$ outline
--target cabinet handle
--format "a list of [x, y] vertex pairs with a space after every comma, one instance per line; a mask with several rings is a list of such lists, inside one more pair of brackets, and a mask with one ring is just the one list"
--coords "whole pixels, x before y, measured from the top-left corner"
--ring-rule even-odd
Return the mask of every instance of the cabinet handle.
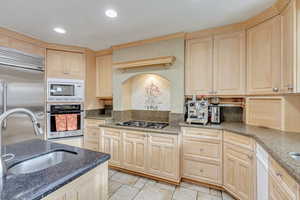
[[273, 87], [273, 92], [279, 92], [279, 88], [275, 87], [274, 89]]
[[253, 156], [251, 155], [247, 155], [247, 156], [251, 161], [253, 158]]
[[277, 172], [276, 175], [277, 176], [281, 178], [283, 175], [279, 172]]

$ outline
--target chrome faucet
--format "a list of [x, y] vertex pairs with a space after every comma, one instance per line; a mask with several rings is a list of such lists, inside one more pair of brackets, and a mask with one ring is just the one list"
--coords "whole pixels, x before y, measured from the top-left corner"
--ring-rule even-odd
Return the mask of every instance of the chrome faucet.
[[[21, 113], [26, 114], [31, 118], [33, 125], [34, 131], [36, 135], [42, 135], [43, 133], [43, 131], [35, 116], [33, 112], [27, 109], [21, 108], [15, 108], [17, 109], [12, 109], [7, 111], [0, 115], [0, 179], [6, 175], [7, 169], [4, 161], [2, 157], [2, 128], [3, 122], [13, 114], [17, 113]], [[1, 179], [0, 181], [1, 183]]]

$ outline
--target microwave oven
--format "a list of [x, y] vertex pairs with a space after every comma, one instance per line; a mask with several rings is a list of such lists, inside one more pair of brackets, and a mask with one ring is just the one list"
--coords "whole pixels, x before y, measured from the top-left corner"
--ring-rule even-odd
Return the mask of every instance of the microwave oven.
[[84, 82], [83, 80], [65, 79], [48, 79], [47, 82], [47, 101], [50, 102], [83, 102], [84, 100]]

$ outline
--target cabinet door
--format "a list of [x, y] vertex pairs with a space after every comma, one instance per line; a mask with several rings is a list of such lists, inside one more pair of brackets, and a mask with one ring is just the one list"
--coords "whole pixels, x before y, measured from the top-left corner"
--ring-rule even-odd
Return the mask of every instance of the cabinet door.
[[246, 77], [245, 66], [246, 43], [245, 36], [245, 31], [240, 31], [242, 32], [237, 32], [215, 36], [214, 41], [214, 92], [219, 95], [240, 95], [245, 93], [245, 75]]
[[84, 148], [95, 151], [99, 151], [99, 142], [100, 128], [95, 127], [91, 126], [86, 126], [84, 130]]
[[80, 53], [76, 53], [59, 51], [51, 50], [47, 50], [47, 77], [56, 78], [75, 79], [79, 79], [84, 80], [85, 76], [85, 57], [84, 55]]
[[111, 55], [107, 55], [105, 56], [97, 57], [96, 60], [96, 84], [97, 82], [96, 89], [96, 96], [102, 98], [112, 97], [112, 57]]
[[247, 31], [247, 92], [250, 94], [267, 94], [278, 93], [280, 88], [281, 82], [280, 72], [281, 64], [281, 20], [280, 15], [272, 19], [265, 22], [252, 28]]
[[126, 169], [138, 171], [143, 172], [145, 172], [146, 168], [146, 159], [147, 153], [146, 155], [147, 149], [147, 133], [140, 132], [126, 131], [124, 132], [123, 133], [123, 165]]
[[80, 53], [64, 52], [64, 74], [66, 74], [68, 78], [84, 80], [85, 76], [85, 55]]
[[211, 94], [212, 92], [213, 80], [212, 82], [213, 70], [213, 64], [212, 66], [213, 60], [213, 37], [208, 37], [206, 38], [196, 39], [187, 41], [186, 50], [186, 55], [185, 82], [186, 80], [185, 86], [186, 94], [189, 95]]
[[284, 186], [279, 182], [281, 181], [276, 180], [276, 177], [270, 171], [269, 176], [269, 200], [295, 200], [298, 198], [292, 198], [294, 197], [290, 194], [285, 190], [284, 190], [282, 186]]
[[163, 177], [161, 178], [171, 179], [175, 181], [179, 181], [179, 153], [178, 140], [178, 136], [157, 134], [153, 133], [155, 134], [149, 134], [148, 158], [148, 169], [149, 173], [158, 176]]
[[100, 148], [102, 152], [107, 153], [111, 155], [111, 159], [109, 160], [109, 164], [112, 165], [117, 166], [121, 166], [121, 164], [122, 156], [121, 158], [122, 152], [122, 139], [120, 131], [115, 129], [103, 129], [101, 130], [100, 143]]
[[47, 73], [47, 77], [56, 78], [65, 78], [65, 72], [66, 72], [64, 64], [64, 52], [60, 51], [51, 50], [47, 50], [47, 57], [46, 61], [47, 61], [46, 67]]
[[282, 57], [281, 80], [282, 78], [281, 87], [281, 91], [285, 93], [286, 93], [294, 92], [295, 87], [294, 78], [296, 74], [296, 1], [293, 0], [288, 6], [282, 13], [281, 15], [282, 31]]
[[254, 178], [253, 169], [254, 167], [252, 158], [253, 154], [248, 151], [243, 150], [238, 147], [233, 145], [225, 144], [224, 147], [224, 187], [233, 194], [240, 199], [247, 200], [252, 200], [254, 195], [253, 189], [254, 183]]

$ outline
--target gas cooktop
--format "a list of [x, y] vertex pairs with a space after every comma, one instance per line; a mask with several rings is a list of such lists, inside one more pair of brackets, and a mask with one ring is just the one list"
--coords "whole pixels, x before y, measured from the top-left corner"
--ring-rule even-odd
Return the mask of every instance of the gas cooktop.
[[143, 128], [160, 129], [162, 129], [167, 126], [168, 126], [168, 123], [158, 122], [139, 121], [128, 121], [124, 122], [121, 122], [117, 123], [117, 125], [122, 126], [134, 127]]

